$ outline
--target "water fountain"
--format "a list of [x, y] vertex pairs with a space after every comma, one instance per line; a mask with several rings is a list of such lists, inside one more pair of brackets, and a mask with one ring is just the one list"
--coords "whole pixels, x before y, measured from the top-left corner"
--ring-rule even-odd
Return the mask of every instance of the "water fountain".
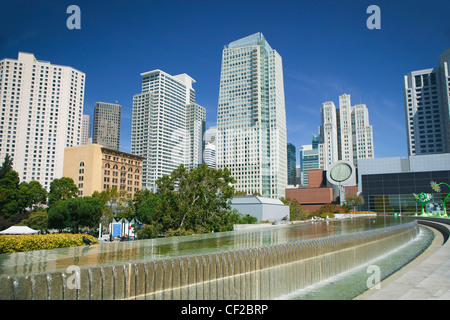
[[[118, 243], [105, 243], [88, 247], [67, 248], [0, 255], [0, 299], [23, 299], [46, 300], [66, 299], [70, 300], [149, 299], [165, 300], [178, 299], [275, 299], [292, 293], [336, 276], [374, 259], [417, 238], [420, 230], [416, 220], [403, 218], [372, 217], [338, 220], [331, 220], [293, 225], [279, 225], [268, 228], [181, 237], [144, 240]], [[75, 277], [79, 286], [72, 285]], [[69, 267], [78, 271], [71, 274]]]

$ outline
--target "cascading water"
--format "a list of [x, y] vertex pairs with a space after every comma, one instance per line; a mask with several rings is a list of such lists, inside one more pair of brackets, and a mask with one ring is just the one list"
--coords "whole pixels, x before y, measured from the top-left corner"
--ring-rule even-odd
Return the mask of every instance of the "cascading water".
[[[145, 240], [122, 243], [107, 243], [84, 248], [67, 248], [35, 252], [0, 255], [0, 276], [1, 298], [24, 299], [132, 299], [273, 299], [281, 297], [295, 298], [294, 293], [330, 279], [371, 261], [396, 248], [406, 245], [416, 239], [420, 229], [415, 220], [380, 217], [335, 220], [287, 226], [277, 226], [251, 230], [172, 238]], [[81, 288], [74, 295], [68, 287], [56, 289], [66, 284], [65, 270], [76, 262], [80, 269]], [[45, 291], [39, 286], [27, 284], [46, 280], [39, 277], [42, 272], [48, 274]]]

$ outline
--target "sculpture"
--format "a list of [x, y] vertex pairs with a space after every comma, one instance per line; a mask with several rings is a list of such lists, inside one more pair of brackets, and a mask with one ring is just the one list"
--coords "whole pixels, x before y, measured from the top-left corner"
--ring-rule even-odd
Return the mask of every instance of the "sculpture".
[[425, 214], [424, 206], [431, 201], [432, 198], [430, 193], [423, 193], [418, 194], [418, 195], [414, 193], [413, 194], [416, 202], [421, 205], [422, 209], [422, 215], [426, 215]]
[[[431, 181], [431, 188], [436, 192], [440, 192], [441, 190], [440, 184], [441, 185], [446, 185], [450, 190], [450, 186], [446, 183], [442, 182], [440, 183], [434, 182], [436, 181]], [[450, 196], [450, 193], [448, 193], [445, 197], [443, 201], [444, 214], [447, 216], [446, 207], [446, 201], [449, 196]]]

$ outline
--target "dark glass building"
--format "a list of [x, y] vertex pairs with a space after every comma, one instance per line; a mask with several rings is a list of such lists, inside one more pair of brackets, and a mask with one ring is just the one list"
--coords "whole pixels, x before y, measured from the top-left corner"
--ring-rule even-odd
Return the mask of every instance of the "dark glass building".
[[[412, 213], [421, 212], [421, 205], [415, 202], [414, 194], [426, 193], [431, 194], [432, 198], [428, 210], [438, 210], [439, 208], [443, 210], [442, 201], [450, 192], [449, 188], [445, 185], [440, 185], [440, 192], [435, 192], [431, 186], [431, 182], [450, 184], [450, 153], [440, 154], [415, 156], [411, 156], [407, 158], [392, 158], [366, 159], [358, 161], [358, 189], [359, 193], [364, 199], [363, 210], [374, 211], [378, 213]], [[450, 209], [450, 196], [447, 200], [447, 209]]]

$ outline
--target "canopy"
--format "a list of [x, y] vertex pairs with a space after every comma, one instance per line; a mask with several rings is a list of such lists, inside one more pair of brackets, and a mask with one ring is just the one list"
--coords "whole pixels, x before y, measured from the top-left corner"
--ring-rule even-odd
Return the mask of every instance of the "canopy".
[[9, 228], [0, 232], [0, 234], [36, 234], [39, 232], [26, 226], [13, 226]]

